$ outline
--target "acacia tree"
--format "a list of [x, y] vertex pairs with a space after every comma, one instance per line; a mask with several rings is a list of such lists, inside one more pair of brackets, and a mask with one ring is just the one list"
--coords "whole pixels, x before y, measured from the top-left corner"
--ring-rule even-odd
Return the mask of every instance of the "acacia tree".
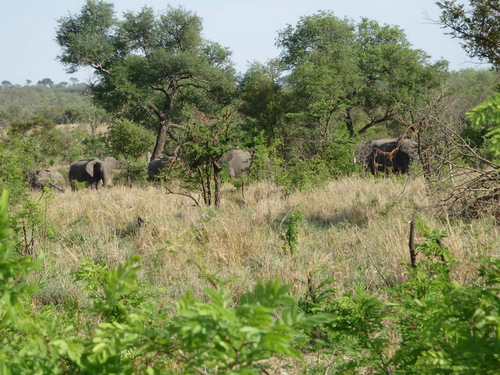
[[317, 130], [316, 135], [331, 135], [331, 130], [340, 123], [344, 123], [351, 137], [364, 132], [373, 126], [391, 121], [401, 121], [405, 126], [411, 124], [416, 118], [406, 116], [414, 107], [416, 102], [426, 95], [429, 90], [439, 86], [448, 66], [443, 60], [431, 65], [428, 61], [428, 57], [423, 51], [412, 49], [402, 30], [394, 26], [381, 26], [375, 21], [364, 19], [357, 25], [347, 19], [339, 19], [329, 12], [321, 12], [314, 15], [301, 18], [296, 27], [290, 25], [280, 33], [277, 43], [283, 50], [281, 57], [289, 72], [287, 80], [297, 95], [297, 113], [302, 116], [301, 120]]
[[189, 103], [204, 111], [213, 111], [230, 102], [235, 86], [234, 70], [231, 63], [229, 50], [215, 43], [201, 39], [201, 19], [195, 14], [182, 8], [168, 7], [166, 11], [156, 15], [152, 8], [144, 7], [140, 12], [125, 12], [121, 21], [115, 16], [113, 4], [94, 0], [88, 0], [79, 14], [69, 16], [60, 19], [56, 39], [63, 51], [59, 60], [68, 67], [68, 72], [74, 72], [83, 67], [93, 68], [95, 80], [90, 85], [91, 92], [96, 103], [118, 116], [146, 124], [153, 122], [158, 123], [156, 143], [150, 159], [158, 158], [163, 151], [167, 136], [175, 138], [174, 132], [183, 116], [182, 107]]

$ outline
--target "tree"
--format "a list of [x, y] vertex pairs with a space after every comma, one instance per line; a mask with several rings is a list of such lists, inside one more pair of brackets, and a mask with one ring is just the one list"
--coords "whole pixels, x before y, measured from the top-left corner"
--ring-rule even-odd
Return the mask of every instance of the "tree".
[[218, 206], [220, 203], [222, 180], [221, 174], [223, 167], [220, 161], [224, 154], [237, 145], [235, 125], [236, 109], [234, 105], [229, 105], [221, 110], [217, 116], [208, 117], [200, 112], [195, 113], [191, 121], [184, 126], [182, 144], [180, 152], [187, 167], [185, 170], [183, 180], [189, 182], [194, 183], [201, 187], [203, 199], [205, 204]]
[[83, 107], [83, 117], [89, 125], [91, 132], [91, 137], [95, 139], [97, 136], [97, 131], [98, 127], [104, 123], [109, 120], [106, 112], [104, 109], [96, 107], [95, 105], [87, 105]]
[[230, 101], [235, 87], [234, 69], [231, 64], [229, 51], [218, 44], [203, 40], [201, 36], [202, 27], [200, 18], [195, 14], [182, 8], [169, 8], [157, 16], [152, 8], [145, 7], [137, 13], [125, 12], [121, 21], [114, 16], [113, 4], [100, 1], [88, 0], [79, 14], [60, 19], [56, 40], [63, 50], [60, 61], [67, 66], [70, 73], [82, 67], [90, 67], [94, 70], [96, 81], [89, 87], [96, 102], [117, 116], [145, 124], [158, 123], [156, 143], [151, 158], [159, 157], [163, 151], [167, 137], [176, 138], [172, 130], [180, 127], [176, 121], [182, 120], [184, 106], [191, 104], [204, 111], [215, 111]]
[[428, 90], [439, 86], [447, 68], [447, 64], [441, 61], [434, 64], [427, 63], [428, 57], [423, 51], [412, 49], [402, 30], [394, 26], [381, 26], [375, 21], [364, 19], [357, 25], [347, 19], [339, 19], [329, 12], [321, 12], [301, 19], [296, 27], [289, 26], [279, 34], [277, 45], [283, 48], [281, 58], [290, 72], [287, 79], [298, 96], [297, 114], [323, 137], [331, 132], [332, 128], [343, 121], [351, 136], [363, 133], [373, 126], [391, 121], [398, 121], [405, 127], [418, 120], [411, 116], [405, 116], [415, 107], [415, 102], [427, 94]]
[[259, 138], [262, 133], [269, 148], [276, 140], [286, 136], [288, 130], [285, 123], [284, 116], [289, 111], [290, 97], [289, 93], [284, 89], [283, 85], [280, 81], [280, 76], [282, 73], [283, 67], [279, 60], [275, 59], [268, 62], [267, 64], [253, 63], [243, 76], [239, 84], [241, 102], [239, 108], [240, 113], [246, 116], [243, 127], [249, 139], [253, 141]]
[[55, 84], [54, 83], [50, 78], [45, 78], [37, 82], [37, 85], [51, 87]]
[[[455, 95], [435, 101], [436, 110], [422, 134], [424, 141], [427, 145], [426, 150], [422, 149], [421, 157], [425, 156], [427, 166], [426, 179], [439, 191], [442, 198], [440, 206], [450, 214], [474, 217], [497, 211], [498, 207], [500, 175], [500, 166], [498, 162], [499, 127], [498, 116], [500, 102], [499, 95], [493, 93], [494, 85], [498, 85], [498, 75], [493, 72], [466, 70], [451, 75], [449, 83]], [[462, 45], [469, 56], [488, 61], [498, 68], [499, 56], [499, 3], [495, 0], [470, 0], [470, 6], [460, 5], [455, 1], [438, 1], [437, 5], [443, 10], [440, 21], [443, 25], [451, 30], [450, 34], [463, 41]], [[487, 96], [491, 97], [486, 103], [477, 105], [479, 101], [485, 101]]]
[[341, 173], [350, 173], [353, 169], [354, 150], [356, 137], [369, 131], [374, 135], [398, 136], [412, 125], [423, 121], [428, 114], [418, 110], [423, 103], [427, 103], [433, 91], [440, 87], [448, 74], [446, 62], [441, 61], [431, 64], [423, 51], [412, 48], [403, 31], [395, 26], [381, 25], [374, 21], [363, 18], [359, 23], [336, 17], [330, 12], [320, 12], [300, 19], [296, 26], [289, 25], [279, 33], [276, 45], [282, 49], [280, 57], [279, 74], [274, 74], [271, 66], [263, 67], [254, 66], [247, 72], [242, 83], [242, 109], [252, 120], [247, 124], [263, 131], [269, 145], [273, 143], [269, 138], [275, 135], [274, 144], [278, 147], [287, 166], [295, 166], [306, 160], [315, 171], [320, 167], [330, 175]]
[[445, 27], [452, 30], [447, 34], [462, 40], [462, 46], [470, 57], [476, 57], [482, 60], [488, 61], [496, 67], [500, 67], [500, 4], [498, 0], [469, 0], [469, 8], [462, 4], [457, 4], [457, 0], [443, 0], [435, 2], [442, 10], [439, 22]]

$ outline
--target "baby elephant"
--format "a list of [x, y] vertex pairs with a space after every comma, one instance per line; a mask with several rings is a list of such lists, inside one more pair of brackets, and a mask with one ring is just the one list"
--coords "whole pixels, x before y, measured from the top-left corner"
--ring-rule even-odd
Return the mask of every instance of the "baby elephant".
[[61, 173], [56, 171], [52, 171], [45, 169], [35, 171], [30, 178], [30, 184], [33, 189], [43, 189], [44, 187], [48, 187], [55, 188], [60, 191], [64, 191], [65, 180]]

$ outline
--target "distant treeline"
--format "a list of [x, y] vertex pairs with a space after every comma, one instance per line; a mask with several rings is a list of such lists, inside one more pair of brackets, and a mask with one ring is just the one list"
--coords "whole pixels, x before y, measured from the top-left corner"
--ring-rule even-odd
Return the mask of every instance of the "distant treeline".
[[0, 87], [0, 126], [4, 128], [8, 126], [13, 120], [18, 119], [26, 120], [34, 115], [39, 115], [52, 120], [57, 124], [73, 123], [83, 120], [83, 116], [85, 112], [85, 108], [90, 106], [90, 98], [85, 95], [86, 84], [73, 84], [69, 85], [63, 82], [55, 85], [46, 83], [42, 84], [21, 86], [17, 85], [7, 85], [4, 81]]

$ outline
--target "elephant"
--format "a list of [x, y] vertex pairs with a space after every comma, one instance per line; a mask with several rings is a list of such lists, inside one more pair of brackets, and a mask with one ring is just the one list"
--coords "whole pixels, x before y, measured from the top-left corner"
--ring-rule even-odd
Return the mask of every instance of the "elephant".
[[30, 177], [30, 184], [33, 189], [42, 189], [45, 187], [53, 187], [60, 191], [64, 191], [64, 187], [66, 182], [62, 174], [56, 171], [51, 171], [47, 169], [41, 169], [33, 173]]
[[229, 174], [231, 178], [239, 177], [243, 175], [250, 168], [252, 161], [252, 155], [250, 152], [239, 149], [235, 149], [227, 152], [219, 159], [219, 163], [223, 164], [228, 163], [229, 165]]
[[109, 179], [113, 171], [117, 166], [118, 163], [116, 159], [112, 157], [108, 157], [103, 161], [97, 159], [81, 160], [71, 165], [69, 172], [69, 179], [72, 189], [75, 190], [76, 188], [74, 181], [83, 182], [87, 183], [87, 187], [98, 189], [99, 182], [102, 181], [104, 187], [106, 187]]
[[[218, 163], [223, 164], [229, 164], [229, 174], [231, 178], [239, 177], [245, 173], [250, 166], [252, 159], [252, 155], [250, 152], [239, 149], [235, 149], [225, 153], [218, 159]], [[177, 156], [174, 155], [170, 156], [166, 156], [155, 159], [149, 162], [148, 167], [148, 178], [150, 181], [157, 180], [162, 170], [172, 163], [181, 159]]]
[[148, 179], [151, 181], [157, 180], [163, 169], [168, 165], [177, 160], [178, 160], [178, 156], [166, 156], [158, 158], [157, 158], [150, 161], [148, 165]]
[[406, 174], [409, 170], [410, 164], [417, 156], [417, 143], [411, 139], [393, 138], [377, 139], [369, 141], [363, 146], [361, 153], [361, 162], [365, 168], [375, 175], [379, 172], [389, 173], [391, 171], [395, 173]]

